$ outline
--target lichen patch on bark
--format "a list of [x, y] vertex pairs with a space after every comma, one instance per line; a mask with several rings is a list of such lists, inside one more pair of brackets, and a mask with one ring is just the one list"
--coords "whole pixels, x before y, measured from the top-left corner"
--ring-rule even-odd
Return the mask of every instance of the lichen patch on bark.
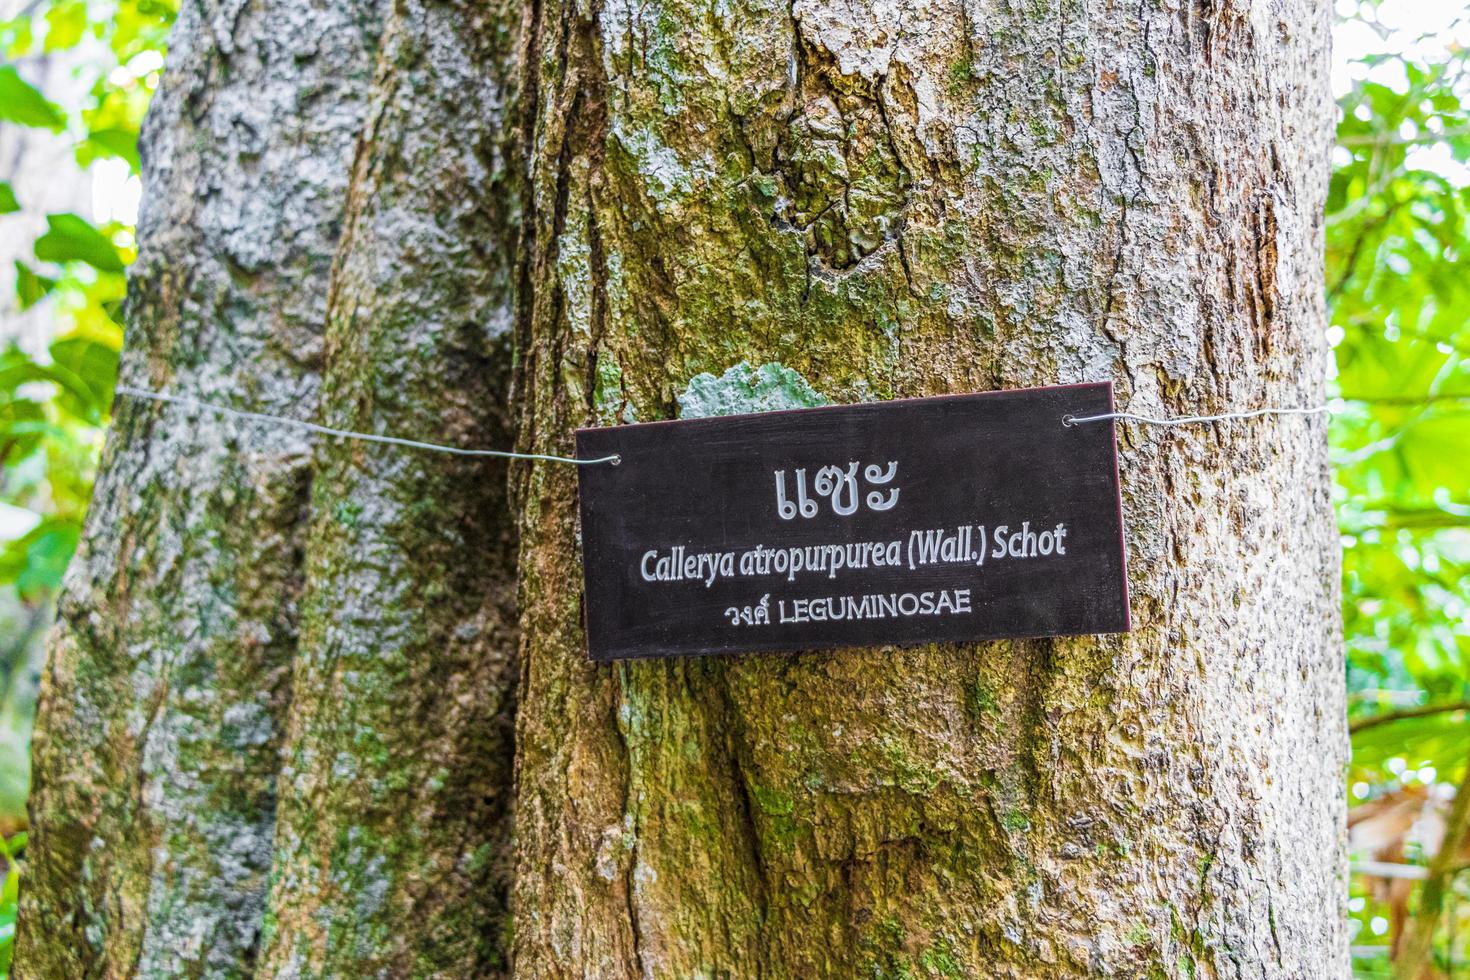
[[756, 368], [742, 362], [729, 368], [719, 376], [706, 372], [692, 378], [684, 390], [676, 395], [681, 417], [692, 418], [803, 408], [829, 404], [829, 400], [813, 388], [798, 372], [777, 363], [762, 364]]

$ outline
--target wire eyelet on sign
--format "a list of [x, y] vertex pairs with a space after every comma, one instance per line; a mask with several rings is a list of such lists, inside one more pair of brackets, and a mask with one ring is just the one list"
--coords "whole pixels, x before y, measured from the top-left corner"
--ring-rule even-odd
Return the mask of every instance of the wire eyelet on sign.
[[1061, 419], [1063, 427], [1072, 427], [1074, 424], [1074, 418], [1076, 417], [1071, 414], [1064, 414]]

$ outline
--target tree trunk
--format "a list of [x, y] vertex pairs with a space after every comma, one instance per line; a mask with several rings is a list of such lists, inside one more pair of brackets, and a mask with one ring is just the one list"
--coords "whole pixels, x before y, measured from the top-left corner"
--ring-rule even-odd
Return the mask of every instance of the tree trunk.
[[[515, 683], [514, 538], [507, 506], [505, 461], [418, 452], [357, 442], [328, 441], [316, 453], [300, 639], [296, 652], [261, 974], [267, 976], [480, 976], [504, 967]], [[322, 415], [329, 425], [361, 431], [406, 432], [455, 446], [506, 446], [512, 435], [505, 404], [510, 371], [513, 197], [503, 128], [509, 46], [517, 25], [500, 3], [397, 1], [387, 23], [369, 117], [356, 161], [328, 304]]]
[[[1277, 419], [1179, 430], [1123, 429], [1121, 451], [1135, 632], [1125, 636], [593, 666], [581, 654], [574, 472], [544, 465], [520, 472], [523, 696], [519, 710], [515, 962], [523, 976], [1343, 976], [1341, 925], [1343, 702], [1337, 623], [1337, 559], [1321, 420]], [[1314, 3], [1166, 5], [794, 2], [724, 6], [607, 4], [543, 9], [535, 43], [541, 79], [527, 222], [532, 231], [519, 365], [525, 444], [566, 452], [573, 427], [806, 400], [803, 384], [842, 402], [1112, 378], [1133, 410], [1185, 413], [1321, 402], [1326, 359], [1321, 300], [1321, 218], [1332, 113], [1326, 88], [1328, 11]]]
[[[25, 890], [17, 974], [25, 977], [478, 975], [503, 966], [514, 695], [514, 545], [502, 464], [328, 440], [313, 446], [300, 432], [120, 400], [82, 551], [72, 570], [47, 676], [36, 741], [35, 844]], [[514, 228], [504, 117], [515, 21], [497, 5], [337, 2], [297, 5], [257, 0], [237, 9], [185, 4], [145, 136], [148, 200], [131, 292], [124, 382], [332, 424], [484, 446], [506, 443]]]
[[[1335, 548], [1321, 419], [1279, 418], [1178, 429], [1119, 429], [1134, 633], [1120, 636], [593, 666], [583, 656], [574, 467], [544, 463], [504, 466], [255, 426], [196, 412], [120, 402], [83, 550], [73, 569], [45, 683], [18, 972], [25, 976], [472, 976], [578, 977], [1117, 976], [1341, 976], [1346, 968], [1341, 909], [1344, 732]], [[521, 8], [413, 0], [214, 6], [186, 5], [147, 134], [149, 207], [133, 289], [123, 381], [357, 429], [470, 445], [570, 453], [575, 426], [1111, 378], [1130, 409], [1177, 414], [1320, 402], [1327, 365], [1321, 298], [1321, 219], [1332, 115], [1326, 84], [1328, 11], [1305, 1], [1118, 6], [990, 3], [537, 3]]]
[[[254, 961], [271, 858], [279, 754], [297, 640], [306, 508], [311, 485], [310, 441], [296, 429], [250, 426], [186, 411], [119, 402], [83, 539], [58, 605], [59, 624], [42, 684], [33, 752], [32, 847], [22, 910], [16, 972], [35, 977], [239, 975]], [[122, 380], [290, 415], [311, 415], [318, 401], [327, 277], [342, 216], [352, 151], [362, 124], [378, 28], [377, 0], [260, 0], [250, 4], [184, 3], [173, 35], [166, 82], [153, 104], [142, 139], [148, 197], [139, 225], [140, 256], [132, 272]]]

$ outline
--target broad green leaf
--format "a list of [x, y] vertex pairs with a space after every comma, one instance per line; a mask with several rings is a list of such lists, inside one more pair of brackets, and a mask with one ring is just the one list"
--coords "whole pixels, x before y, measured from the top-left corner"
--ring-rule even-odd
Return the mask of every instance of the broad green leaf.
[[64, 392], [73, 399], [65, 407], [78, 417], [100, 425], [111, 403], [117, 371], [119, 354], [117, 349], [89, 338], [81, 337], [69, 337], [54, 342], [49, 349], [52, 362], [53, 375], [59, 378], [64, 371], [69, 382], [64, 385]]
[[45, 521], [18, 541], [11, 543], [0, 558], [0, 580], [10, 577], [21, 597], [27, 601], [38, 601], [54, 594], [59, 587], [66, 567], [75, 551], [80, 536], [80, 525], [72, 521], [51, 518]]
[[124, 264], [112, 242], [83, 218], [70, 212], [47, 215], [48, 231], [35, 241], [34, 250], [37, 259], [60, 263], [80, 260], [104, 272], [123, 272]]
[[0, 449], [3, 453], [0, 462], [9, 467], [38, 449], [49, 425], [43, 405], [33, 399], [14, 397], [0, 402]]
[[20, 210], [20, 206], [15, 195], [12, 185], [9, 181], [0, 181], [0, 214], [14, 213]]
[[81, 39], [88, 27], [88, 11], [86, 3], [78, 0], [63, 0], [63, 2], [53, 2], [45, 16], [47, 27], [45, 38], [45, 50], [52, 51], [74, 47]]
[[84, 144], [79, 148], [78, 159], [84, 165], [89, 164], [92, 160], [103, 157], [117, 157], [126, 161], [135, 173], [141, 168], [138, 150], [138, 136], [136, 130], [119, 127], [110, 127], [92, 130]]
[[27, 126], [59, 131], [65, 126], [65, 118], [60, 108], [50, 102], [34, 87], [23, 79], [12, 65], [2, 65], [0, 69], [0, 119]]
[[76, 385], [79, 394], [86, 393], [85, 383], [73, 376], [71, 371], [53, 365], [40, 363], [18, 347], [13, 346], [0, 353], [0, 392], [9, 400], [19, 396], [21, 386], [34, 382], [49, 382], [65, 386]]

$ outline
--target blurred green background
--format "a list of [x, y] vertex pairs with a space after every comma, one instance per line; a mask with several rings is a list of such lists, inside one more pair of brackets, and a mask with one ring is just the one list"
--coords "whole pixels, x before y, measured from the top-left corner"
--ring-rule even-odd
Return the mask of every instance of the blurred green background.
[[[1342, 542], [1346, 659], [1354, 751], [1347, 778], [1354, 868], [1349, 901], [1355, 973], [1364, 977], [1392, 975], [1392, 944], [1415, 905], [1426, 862], [1439, 848], [1455, 789], [1470, 771], [1470, 375], [1470, 228], [1470, 85], [1466, 72], [1470, 12], [1464, 2], [1344, 2], [1338, 3], [1333, 78], [1340, 116], [1327, 218], [1327, 296], [1336, 366], [1331, 434]], [[77, 541], [109, 409], [122, 333], [119, 315], [139, 193], [136, 132], [160, 73], [175, 0], [0, 0], [0, 487], [0, 840], [5, 879], [0, 895], [0, 970], [8, 969], [17, 887], [22, 880], [29, 735], [54, 596]], [[1470, 875], [1456, 875], [1433, 953], [1440, 973], [1470, 975]]]

